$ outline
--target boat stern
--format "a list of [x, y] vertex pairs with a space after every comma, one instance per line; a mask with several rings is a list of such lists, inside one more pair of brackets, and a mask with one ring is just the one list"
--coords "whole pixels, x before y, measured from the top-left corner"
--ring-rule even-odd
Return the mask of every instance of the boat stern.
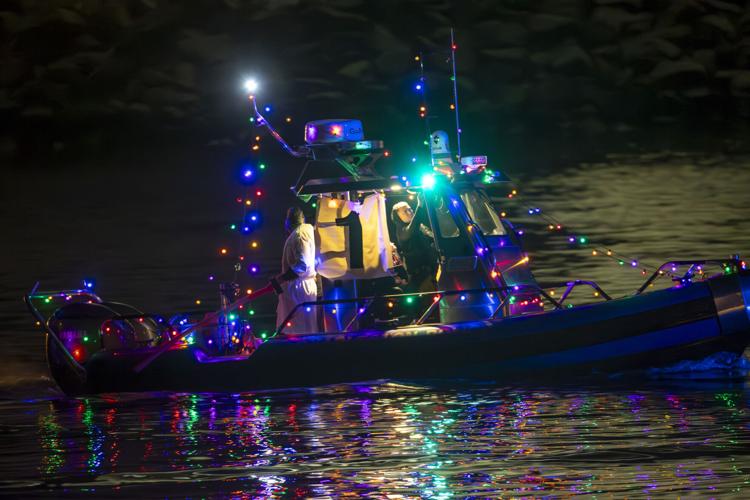
[[750, 341], [750, 273], [746, 272], [716, 279], [709, 280], [709, 283], [717, 313], [722, 335], [736, 335], [743, 340], [745, 348]]

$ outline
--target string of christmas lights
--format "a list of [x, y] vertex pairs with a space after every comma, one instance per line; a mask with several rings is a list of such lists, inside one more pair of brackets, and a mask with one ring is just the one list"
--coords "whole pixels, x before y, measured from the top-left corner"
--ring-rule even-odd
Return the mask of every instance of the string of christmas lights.
[[[568, 244], [580, 248], [586, 247], [591, 250], [590, 255], [607, 257], [620, 266], [639, 270], [642, 276], [657, 272], [661, 275], [665, 275], [673, 279], [682, 279], [676, 274], [678, 266], [672, 266], [671, 270], [665, 270], [643, 263], [637, 258], [631, 257], [617, 252], [608, 246], [597, 243], [591, 242], [587, 236], [573, 232], [557, 218], [544, 212], [540, 207], [530, 205], [520, 198], [517, 189], [513, 189], [507, 196], [510, 199], [516, 199], [529, 215], [538, 215], [546, 222], [547, 229], [552, 232], [558, 232], [564, 235]], [[423, 54], [421, 53], [413, 58], [419, 64], [419, 79], [414, 85], [414, 89], [420, 96], [418, 112], [419, 117], [425, 120], [425, 127], [428, 140], [423, 141], [425, 146], [430, 147], [429, 140], [431, 132], [430, 128], [426, 94], [426, 84], [424, 70]], [[446, 62], [452, 65], [453, 73], [450, 79], [453, 86], [453, 100], [450, 104], [450, 109], [456, 113], [456, 125], [459, 142], [461, 131], [458, 120], [455, 54], [457, 47], [451, 29], [451, 52]], [[490, 183], [494, 180], [494, 172], [488, 171], [490, 176], [483, 181]], [[699, 275], [704, 276], [703, 266], [698, 266], [697, 271]], [[506, 218], [506, 213], [501, 211], [500, 216]], [[412, 157], [412, 163], [416, 163], [418, 158]], [[523, 230], [518, 230], [518, 235], [523, 235]], [[600, 296], [596, 290], [593, 295]], [[456, 156], [460, 159], [460, 153]]]
[[[529, 215], [538, 216], [545, 221], [549, 232], [562, 232], [568, 243], [576, 248], [581, 248], [585, 247], [591, 250], [590, 255], [607, 257], [620, 266], [640, 270], [641, 275], [645, 276], [656, 272], [676, 280], [683, 277], [677, 273], [678, 266], [672, 266], [669, 270], [659, 269], [658, 267], [642, 263], [636, 258], [622, 254], [605, 245], [589, 241], [588, 237], [572, 231], [557, 218], [547, 213], [538, 206], [525, 203], [516, 188], [506, 195], [508, 199], [516, 199]], [[702, 266], [697, 266], [697, 273], [703, 277], [705, 271]], [[505, 217], [506, 213], [501, 211], [500, 216]], [[726, 267], [722, 265], [724, 272], [727, 272]], [[595, 291], [595, 296], [599, 295]]]
[[[424, 146], [428, 148], [428, 154], [430, 145], [429, 140], [431, 132], [430, 127], [430, 119], [428, 114], [427, 101], [427, 87], [424, 70], [424, 61], [423, 56], [421, 53], [413, 59], [418, 63], [419, 69], [419, 78], [417, 82], [414, 86], [415, 91], [420, 95], [420, 100], [418, 110], [418, 115], [420, 119], [424, 120], [424, 138], [422, 142]], [[416, 156], [411, 158], [413, 163], [417, 163], [417, 158]], [[429, 153], [427, 157], [431, 157]]]
[[[221, 246], [218, 250], [219, 256], [230, 258], [233, 266], [232, 284], [244, 281], [240, 276], [245, 275], [250, 277], [250, 285], [254, 284], [252, 279], [261, 275], [261, 265], [252, 261], [252, 255], [262, 247], [258, 233], [262, 225], [262, 214], [261, 207], [265, 192], [259, 184], [263, 172], [268, 168], [261, 155], [262, 133], [256, 133], [251, 136], [248, 147], [249, 153], [248, 159], [242, 164], [237, 175], [237, 180], [241, 187], [241, 192], [233, 200], [239, 206], [240, 218], [231, 222], [228, 227], [231, 232], [236, 234], [236, 243], [232, 252], [228, 246]], [[256, 312], [252, 305], [240, 305], [237, 311], [230, 311], [226, 318], [227, 324], [232, 327], [229, 342], [233, 344], [239, 344], [244, 331], [253, 331], [248, 318], [255, 316]], [[248, 88], [246, 82], [246, 88], [253, 112], [248, 120], [251, 125], [260, 125], [255, 117], [255, 96], [253, 92], [258, 87]], [[243, 287], [238, 290], [249, 295], [254, 291], [252, 287]], [[267, 105], [263, 108], [266, 113], [272, 112], [271, 106]], [[292, 118], [288, 116], [284, 120], [287, 125], [292, 122]], [[246, 311], [247, 317], [240, 316], [240, 311]], [[210, 274], [209, 281], [215, 281], [215, 276]], [[196, 304], [201, 304], [200, 299], [196, 299]], [[261, 337], [267, 337], [264, 332]]]
[[[609, 247], [590, 241], [588, 237], [579, 233], [571, 231], [567, 225], [563, 225], [560, 220], [547, 213], [537, 206], [531, 206], [524, 202], [516, 190], [514, 190], [507, 196], [510, 198], [516, 198], [519, 202], [527, 211], [529, 215], [539, 215], [547, 224], [547, 229], [553, 232], [560, 231], [564, 236], [568, 244], [573, 245], [577, 248], [588, 247], [591, 251], [591, 256], [602, 256], [607, 257], [621, 266], [628, 262], [630, 268], [639, 269], [643, 276], [654, 272], [658, 269], [654, 266], [641, 263], [637, 258], [630, 257], [615, 251]], [[664, 272], [671, 277], [675, 277], [672, 273]]]

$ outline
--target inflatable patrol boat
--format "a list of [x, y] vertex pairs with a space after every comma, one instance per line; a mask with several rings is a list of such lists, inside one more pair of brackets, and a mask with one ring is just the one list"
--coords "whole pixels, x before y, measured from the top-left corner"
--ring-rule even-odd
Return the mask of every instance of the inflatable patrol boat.
[[[41, 291], [36, 287], [24, 298], [31, 312], [45, 330], [47, 357], [52, 376], [67, 395], [122, 391], [241, 391], [387, 379], [445, 379], [468, 378], [501, 381], [582, 374], [655, 368], [724, 352], [741, 355], [750, 342], [750, 272], [739, 258], [666, 262], [633, 294], [613, 299], [594, 282], [579, 280], [563, 284], [566, 292], [556, 299], [536, 282], [514, 227], [492, 204], [491, 192], [508, 180], [488, 168], [486, 157], [443, 158], [432, 163], [437, 168], [417, 185], [376, 174], [375, 164], [384, 151], [382, 141], [365, 140], [358, 120], [323, 120], [306, 124], [304, 147], [289, 148], [258, 112], [258, 117], [290, 153], [308, 160], [293, 190], [300, 199], [317, 201], [315, 227], [320, 275], [324, 278], [320, 301], [298, 304], [271, 335], [258, 333], [235, 313], [262, 295], [281, 290], [276, 283], [241, 298], [225, 286], [220, 310], [200, 318], [148, 315], [131, 306], [102, 299], [91, 290]], [[419, 198], [432, 253], [425, 256], [434, 271], [432, 290], [408, 291], [395, 278], [398, 261], [385, 214], [394, 202]], [[602, 301], [569, 308], [566, 299], [576, 287], [592, 287]], [[302, 314], [315, 315], [317, 332], [291, 333]], [[669, 279], [673, 285], [663, 290], [648, 286]], [[438, 132], [431, 136], [439, 150], [443, 138]]]

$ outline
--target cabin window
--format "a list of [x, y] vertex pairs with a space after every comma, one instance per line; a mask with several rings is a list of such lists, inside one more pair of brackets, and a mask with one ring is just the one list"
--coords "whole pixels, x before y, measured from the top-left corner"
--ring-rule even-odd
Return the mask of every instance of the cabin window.
[[487, 200], [475, 192], [469, 191], [461, 193], [461, 197], [471, 218], [479, 227], [485, 235], [494, 236], [505, 235], [506, 232], [499, 217]]
[[437, 196], [435, 209], [439, 231], [442, 238], [455, 238], [459, 236], [459, 229], [443, 198]]

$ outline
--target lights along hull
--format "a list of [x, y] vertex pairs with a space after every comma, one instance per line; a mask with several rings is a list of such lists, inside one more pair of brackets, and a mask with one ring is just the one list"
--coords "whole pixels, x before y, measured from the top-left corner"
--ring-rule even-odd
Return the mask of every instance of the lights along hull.
[[575, 374], [643, 369], [666, 366], [682, 360], [700, 359], [718, 352], [742, 353], [750, 342], [750, 276], [733, 275], [694, 284], [596, 304], [540, 314], [485, 321], [405, 327], [387, 331], [367, 331], [273, 339], [263, 344], [249, 357], [211, 358], [194, 346], [166, 352], [138, 375], [133, 368], [148, 352], [97, 352], [85, 365], [87, 378], [81, 383], [69, 376], [63, 378], [64, 364], [59, 364], [54, 376], [66, 392], [77, 393], [166, 390], [185, 391], [238, 391], [310, 386], [380, 379], [440, 379], [469, 378], [503, 381], [551, 378], [558, 379]]

